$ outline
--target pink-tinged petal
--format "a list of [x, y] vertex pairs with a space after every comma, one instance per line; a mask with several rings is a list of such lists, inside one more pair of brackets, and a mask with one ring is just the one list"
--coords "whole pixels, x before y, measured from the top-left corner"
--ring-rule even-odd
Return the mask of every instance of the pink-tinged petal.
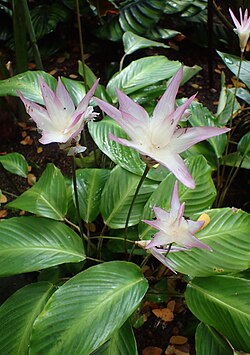
[[43, 131], [42, 136], [39, 140], [39, 142], [43, 144], [47, 144], [55, 142], [60, 143], [66, 143], [68, 140], [68, 135], [66, 135], [57, 131], [53, 132], [44, 132]]
[[141, 220], [145, 223], [156, 229], [157, 229], [165, 233], [166, 229], [168, 226], [168, 222], [164, 220]]
[[199, 231], [203, 226], [205, 222], [206, 221], [198, 221], [186, 220], [186, 221], [188, 224], [188, 228], [189, 232], [193, 235]]
[[190, 234], [189, 235], [185, 235], [185, 241], [184, 239], [183, 243], [179, 243], [187, 248], [191, 248], [195, 247], [197, 248], [206, 249], [210, 251], [212, 251], [212, 249], [206, 244], [202, 242], [197, 238], [194, 236]]
[[145, 248], [145, 249], [149, 249], [156, 246], [166, 245], [174, 242], [174, 238], [171, 236], [162, 231], [158, 231], [154, 236], [152, 240]]
[[176, 108], [176, 110], [163, 121], [163, 124], [171, 127], [171, 131], [174, 132], [178, 123], [181, 119], [184, 113], [188, 107], [194, 99], [196, 95], [193, 95], [184, 103], [180, 106]]
[[177, 221], [180, 226], [181, 221], [182, 223], [184, 213], [185, 203], [184, 201], [179, 208], [177, 215]]
[[172, 144], [172, 151], [179, 154], [183, 152], [189, 148], [193, 145], [199, 142], [218, 135], [228, 132], [231, 129], [227, 128], [207, 127], [192, 127], [190, 128], [186, 128], [178, 129], [174, 132]]
[[238, 28], [240, 27], [240, 23], [239, 22], [235, 16], [232, 10], [229, 8], [229, 11], [233, 21], [237, 29]]
[[47, 112], [43, 107], [25, 98], [21, 92], [17, 90], [17, 92], [20, 98], [24, 104], [25, 106], [26, 111], [34, 121], [39, 129], [44, 130], [42, 129], [50, 130], [48, 129], [53, 129], [53, 125]]
[[98, 85], [99, 81], [99, 79], [97, 79], [91, 88], [84, 97], [78, 105], [76, 110], [78, 113], [83, 112], [86, 110], [89, 104], [89, 102], [93, 96], [96, 89]]
[[163, 209], [159, 207], [155, 206], [154, 205], [153, 210], [155, 215], [157, 219], [164, 220], [164, 221], [168, 221], [169, 219], [170, 214]]
[[129, 114], [121, 111], [123, 118], [123, 119], [119, 124], [121, 127], [133, 141], [137, 141], [137, 142], [145, 140], [147, 136], [148, 130], [149, 119], [145, 122], [143, 123], [139, 121]]
[[154, 159], [164, 166], [174, 174], [177, 179], [183, 183], [183, 184], [191, 189], [195, 189], [195, 182], [189, 173], [187, 168], [184, 162], [181, 157], [177, 154], [168, 152], [167, 148], [166, 151], [162, 150], [152, 153], [154, 154], [147, 153], [150, 157]]
[[65, 113], [62, 104], [53, 91], [47, 84], [43, 79], [41, 76], [38, 78], [45, 106], [51, 119], [52, 119], [57, 126], [59, 126], [62, 124], [62, 120], [65, 116]]
[[171, 261], [155, 248], [154, 247], [149, 250], [152, 255], [157, 259], [164, 265], [168, 268], [174, 273], [176, 274], [177, 273], [174, 269], [173, 267], [174, 265]]
[[142, 123], [146, 123], [149, 118], [148, 114], [144, 108], [138, 104], [136, 103], [125, 94], [121, 91], [117, 89], [117, 94], [119, 102], [119, 110], [128, 114], [134, 117], [134, 119], [139, 121]]
[[119, 138], [115, 136], [111, 133], [109, 133], [109, 139], [110, 139], [118, 143], [128, 147], [133, 148], [143, 155], [148, 154], [143, 150], [142, 149], [144, 147], [138, 144], [133, 142], [126, 139]]
[[63, 109], [66, 110], [69, 115], [73, 114], [75, 110], [75, 107], [73, 101], [70, 96], [64, 85], [63, 85], [60, 76], [58, 79], [58, 83], [56, 89], [56, 95], [61, 102], [63, 106]]
[[115, 120], [119, 125], [122, 120], [123, 120], [121, 112], [116, 108], [110, 104], [96, 97], [94, 97], [94, 100], [96, 103], [100, 108], [103, 111], [109, 116]]
[[178, 181], [175, 181], [175, 182], [172, 194], [170, 208], [171, 217], [173, 215], [177, 216], [180, 206], [180, 202], [178, 192]]
[[181, 67], [177, 72], [172, 79], [165, 92], [157, 104], [154, 110], [153, 115], [153, 119], [159, 121], [163, 121], [166, 117], [174, 112], [175, 106], [175, 100], [183, 74], [183, 68], [181, 65]]

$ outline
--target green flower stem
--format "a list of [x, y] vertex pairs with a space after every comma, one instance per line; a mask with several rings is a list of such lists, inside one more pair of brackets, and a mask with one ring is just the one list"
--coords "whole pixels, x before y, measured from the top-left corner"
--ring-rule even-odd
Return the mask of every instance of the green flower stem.
[[[124, 241], [124, 238], [120, 237], [106, 236], [101, 235], [99, 236], [95, 236], [88, 238], [92, 240], [93, 239], [104, 239], [119, 240]], [[128, 238], [127, 242], [129, 243], [133, 243], [134, 245], [135, 241], [133, 240], [129, 240]]]
[[150, 168], [147, 164], [145, 168], [145, 169], [138, 184], [132, 200], [131, 203], [126, 220], [125, 224], [124, 239], [124, 246], [125, 254], [127, 254], [127, 243], [128, 227], [129, 221], [132, 211], [136, 198], [143, 183], [145, 179]]
[[82, 237], [82, 242], [85, 238], [86, 239], [88, 240], [87, 236], [83, 233], [83, 229], [82, 222], [80, 215], [79, 202], [77, 189], [76, 172], [76, 168], [75, 163], [74, 156], [71, 156], [72, 174], [73, 183], [75, 200], [76, 212], [79, 228], [81, 239]]
[[[237, 79], [234, 93], [231, 111], [230, 119], [229, 124], [229, 128], [232, 129], [228, 132], [224, 158], [224, 162], [220, 179], [220, 182], [223, 183], [225, 173], [226, 163], [225, 164], [229, 151], [229, 146], [233, 133], [232, 131], [233, 121], [234, 108], [235, 104], [237, 91], [239, 84], [239, 77], [243, 59], [243, 56], [244, 52], [241, 52], [240, 60], [237, 75]], [[217, 207], [220, 207], [225, 197], [226, 192], [228, 191], [227, 183], [225, 184], [221, 190], [221, 186], [219, 186], [218, 200]], [[223, 196], [223, 198], [220, 197]]]

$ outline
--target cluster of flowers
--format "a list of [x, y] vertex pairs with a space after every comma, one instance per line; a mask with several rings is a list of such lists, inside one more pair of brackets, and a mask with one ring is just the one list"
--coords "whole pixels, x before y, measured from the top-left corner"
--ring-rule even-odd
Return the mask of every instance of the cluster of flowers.
[[[229, 128], [205, 127], [197, 127], [179, 128], [178, 122], [187, 116], [188, 107], [195, 97], [195, 95], [191, 97], [183, 104], [176, 108], [175, 101], [181, 80], [183, 71], [182, 66], [171, 81], [155, 108], [151, 118], [145, 109], [136, 103], [121, 91], [117, 90], [117, 94], [119, 101], [119, 109], [97, 98], [93, 98], [98, 106], [118, 123], [130, 138], [130, 140], [119, 138], [110, 133], [109, 138], [118, 143], [135, 149], [143, 156], [147, 156], [164, 166], [172, 172], [178, 180], [191, 189], [195, 189], [195, 183], [183, 161], [180, 154], [196, 143], [227, 132]], [[59, 78], [55, 93], [40, 77], [40, 86], [44, 102], [45, 108], [25, 98], [21, 92], [18, 93], [26, 108], [27, 112], [34, 121], [42, 135], [40, 142], [46, 144], [53, 142], [59, 143], [61, 148], [68, 149], [70, 156], [83, 151], [87, 148], [79, 146], [80, 136], [86, 122], [98, 115], [89, 104], [98, 84], [98, 79], [76, 108], [64, 85]], [[159, 230], [151, 241], [147, 240], [136, 243], [145, 248], [165, 265], [174, 271], [172, 265], [171, 260], [167, 258], [168, 253], [183, 250], [188, 250], [194, 247], [212, 250], [208, 246], [195, 237], [195, 233], [203, 227], [204, 222], [187, 220], [183, 217], [185, 204], [180, 204], [178, 193], [178, 185], [176, 180], [172, 195], [170, 213], [159, 207], [153, 208], [156, 217], [154, 221], [144, 220], [147, 224]], [[243, 18], [240, 8], [240, 23], [230, 9], [231, 15], [236, 27], [236, 31], [239, 37], [241, 50], [244, 51], [250, 34], [250, 19], [246, 10]]]

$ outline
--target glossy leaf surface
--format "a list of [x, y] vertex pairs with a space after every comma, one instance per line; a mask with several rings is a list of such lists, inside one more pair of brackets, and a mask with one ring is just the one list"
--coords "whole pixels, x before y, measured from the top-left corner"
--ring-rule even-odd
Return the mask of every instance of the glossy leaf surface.
[[84, 249], [80, 237], [71, 229], [62, 223], [48, 219], [35, 217], [15, 217], [10, 219], [5, 220], [0, 223], [0, 276], [6, 276], [39, 270], [63, 263], [79, 262], [85, 259]]
[[132, 327], [131, 326], [129, 321], [128, 321], [124, 323], [124, 324], [121, 328], [114, 332], [110, 340], [103, 345], [97, 350], [90, 355], [109, 355], [113, 354], [118, 355], [138, 355], [136, 342]]
[[229, 276], [222, 275], [206, 278], [196, 278], [189, 283], [186, 292], [186, 301], [189, 308], [195, 316], [203, 322], [214, 327], [217, 331], [226, 336], [235, 349], [239, 351], [250, 352], [250, 303], [249, 299], [250, 285], [250, 281], [245, 279]]
[[21, 195], [16, 199], [7, 205], [8, 208], [13, 208], [27, 211], [37, 215], [58, 220], [62, 220], [66, 213], [67, 209], [66, 189], [64, 177], [58, 168], [57, 168], [52, 164], [48, 164], [45, 170], [37, 183], [32, 187]]
[[68, 281], [57, 291], [51, 297], [44, 310], [37, 319], [31, 339], [31, 347], [30, 354], [52, 355], [87, 355], [94, 351], [111, 338], [114, 332], [119, 329], [138, 306], [144, 295], [148, 287], [147, 282], [140, 270], [137, 266], [131, 263], [123, 262], [108, 262], [90, 268], [80, 273]]
[[43, 100], [38, 80], [39, 75], [47, 82], [50, 87], [55, 88], [56, 84], [56, 79], [52, 76], [43, 71], [28, 71], [23, 73], [16, 75], [8, 79], [2, 80], [0, 82], [0, 95], [2, 96], [9, 95], [13, 96], [17, 96], [16, 90], [20, 90], [23, 94], [25, 98], [43, 105]]
[[7, 299], [0, 307], [0, 320], [1, 324], [0, 335], [0, 354], [23, 355], [29, 355], [29, 350], [30, 338], [33, 325], [35, 320], [43, 309], [48, 300], [56, 288], [51, 284], [47, 282], [41, 282], [37, 283], [31, 284], [20, 289]]
[[[207, 276], [219, 274], [232, 273], [248, 269], [250, 266], [249, 252], [250, 246], [249, 232], [250, 228], [250, 215], [245, 211], [227, 208], [207, 210], [206, 213], [210, 219], [210, 223], [203, 229], [195, 234], [199, 239], [210, 246], [213, 251], [208, 251], [195, 248], [187, 252], [172, 253], [169, 257], [173, 263], [176, 270], [182, 273], [194, 276]], [[197, 215], [197, 220], [200, 215]]]
[[[211, 207], [216, 196], [216, 192], [211, 175], [211, 170], [204, 157], [200, 156], [186, 158], [185, 162], [190, 172], [196, 183], [196, 187], [193, 191], [179, 182], [179, 196], [181, 203], [185, 201], [185, 211], [184, 215], [191, 218], [196, 212], [200, 212]], [[143, 210], [142, 219], [154, 219], [153, 207], [158, 206], [168, 211], [169, 211], [173, 187], [176, 179], [173, 174], [169, 174], [160, 184], [156, 190], [153, 193], [147, 202]], [[149, 239], [155, 233], [155, 229], [142, 222], [139, 225], [140, 239]]]
[[105, 169], [78, 169], [76, 173], [77, 179], [77, 187], [79, 203], [80, 211], [81, 218], [86, 222], [92, 222], [97, 216], [100, 212], [100, 208], [101, 194], [106, 181], [109, 175], [110, 171]]
[[215, 329], [208, 325], [203, 323], [200, 323], [197, 328], [196, 331], [195, 336], [195, 340], [196, 354], [199, 355], [207, 355], [207, 352], [209, 348], [210, 353], [214, 355], [233, 355], [233, 352], [226, 340], [218, 333]]
[[[140, 181], [140, 177], [125, 170], [118, 166], [117, 165], [112, 171], [103, 191], [101, 199], [101, 211], [105, 224], [112, 228], [124, 228], [129, 209], [136, 189]], [[144, 205], [151, 194], [157, 187], [157, 183], [148, 179], [146, 179], [142, 185], [136, 198], [129, 221], [129, 226], [135, 225], [139, 222], [143, 209]]]
[[0, 162], [6, 170], [7, 170], [12, 173], [23, 177], [27, 177], [28, 173], [28, 164], [23, 155], [22, 155], [18, 153], [11, 153], [4, 155], [0, 156]]

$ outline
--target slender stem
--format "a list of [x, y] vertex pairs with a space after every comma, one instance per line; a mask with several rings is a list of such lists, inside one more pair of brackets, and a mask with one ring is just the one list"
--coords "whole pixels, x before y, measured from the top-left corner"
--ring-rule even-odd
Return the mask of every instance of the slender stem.
[[[222, 168], [221, 178], [220, 179], [221, 183], [223, 183], [224, 175], [225, 175], [226, 161], [227, 155], [228, 157], [229, 147], [230, 141], [233, 133], [232, 131], [233, 121], [234, 109], [236, 98], [237, 91], [239, 84], [239, 79], [241, 67], [243, 59], [243, 56], [244, 52], [241, 52], [241, 55], [238, 70], [237, 75], [237, 79], [235, 87], [233, 99], [232, 104], [230, 119], [229, 124], [229, 128], [232, 129], [228, 132], [226, 145], [224, 159], [224, 164]], [[220, 187], [218, 195], [226, 195], [224, 193], [225, 189], [227, 191], [228, 189], [226, 183], [223, 188]], [[221, 200], [219, 197], [219, 201]], [[218, 206], [219, 207], [220, 207], [219, 203]], [[222, 198], [224, 199], [225, 196]]]
[[81, 236], [83, 242], [84, 237], [86, 240], [87, 236], [84, 235], [83, 230], [82, 221], [80, 215], [79, 203], [77, 187], [76, 172], [76, 168], [75, 163], [74, 156], [71, 156], [72, 173], [74, 192], [75, 200], [76, 212], [79, 228], [80, 232], [80, 236]]
[[120, 61], [119, 71], [121, 71], [123, 67], [124, 60], [126, 56], [126, 54], [124, 54]]
[[215, 12], [217, 16], [228, 29], [231, 30], [233, 29], [233, 26], [232, 25], [228, 20], [223, 14], [220, 10], [220, 9], [217, 5], [215, 1], [213, 1], [213, 5]]
[[18, 195], [11, 193], [5, 190], [1, 190], [3, 194], [13, 196], [11, 197], [17, 198], [18, 196]]
[[125, 254], [127, 254], [127, 241], [128, 229], [129, 221], [132, 211], [136, 198], [143, 183], [150, 168], [147, 164], [145, 168], [145, 169], [138, 184], [132, 200], [130, 206], [126, 220], [125, 224], [124, 237], [124, 244]]
[[107, 229], [107, 225], [105, 224], [101, 231], [101, 232], [98, 238], [97, 252], [97, 256], [100, 258], [101, 258], [101, 252], [103, 241], [103, 239], [105, 239], [103, 236], [103, 235], [106, 231]]
[[21, 0], [21, 7], [22, 5], [25, 20], [28, 34], [33, 48], [33, 51], [34, 59], [38, 70], [43, 70], [43, 66], [40, 54], [38, 47], [35, 33], [31, 18], [27, 2], [27, 0]]
[[[93, 239], [106, 239], [119, 240], [124, 241], [124, 238], [119, 237], [107, 236], [99, 235], [101, 236], [95, 236], [88, 238], [92, 240]], [[127, 242], [135, 244], [134, 243], [136, 242], [133, 240], [129, 240], [128, 238]]]
[[213, 0], [208, 0], [208, 7], [207, 5], [208, 11], [208, 18], [207, 22], [208, 26], [208, 63], [209, 81], [209, 87], [212, 88], [213, 86], [213, 49], [214, 51], [213, 44]]
[[99, 262], [103, 263], [104, 261], [103, 260], [90, 257], [86, 257], [86, 259], [93, 261]]
[[87, 84], [86, 71], [85, 67], [84, 52], [83, 42], [82, 31], [81, 21], [80, 14], [79, 0], [76, 0], [76, 1], [77, 19], [79, 35], [80, 46], [81, 56], [83, 71], [84, 84], [86, 92], [87, 92], [88, 87]]

